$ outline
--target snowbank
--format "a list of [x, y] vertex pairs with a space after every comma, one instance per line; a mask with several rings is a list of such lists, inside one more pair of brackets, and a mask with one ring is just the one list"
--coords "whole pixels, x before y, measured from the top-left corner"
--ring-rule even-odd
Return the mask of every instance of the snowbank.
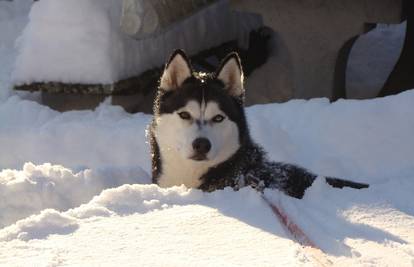
[[70, 170], [62, 166], [47, 164], [37, 166], [30, 163], [26, 163], [22, 171], [10, 170], [4, 170], [0, 172], [0, 228], [48, 208], [64, 211], [70, 208], [76, 207], [91, 200], [93, 196], [97, 195], [103, 190], [107, 188], [117, 187], [124, 184], [146, 183], [150, 183], [150, 179], [147, 174], [138, 167], [132, 168], [103, 168], [96, 170], [89, 169], [74, 173]]
[[54, 210], [47, 209], [42, 211], [40, 215], [36, 216], [32, 216], [26, 219], [19, 221], [15, 224], [0, 231], [0, 241], [9, 241], [18, 238], [16, 239], [27, 241], [33, 239], [40, 239], [45, 238], [51, 234], [67, 234], [76, 230], [78, 227], [76, 220], [68, 216], [66, 216]]
[[[64, 213], [49, 209], [0, 230], [0, 263], [13, 260], [13, 264], [45, 266], [56, 262], [60, 265], [97, 265], [110, 266], [116, 264], [128, 266], [163, 266], [171, 264], [175, 266], [209, 266], [213, 265], [224, 266], [234, 265], [241, 266], [272, 266], [281, 264], [285, 266], [314, 266], [314, 261], [299, 244], [292, 241], [258, 193], [249, 187], [234, 193], [231, 189], [207, 193], [182, 187], [162, 189], [154, 185], [124, 185], [118, 188], [105, 190], [88, 203]], [[325, 256], [336, 266], [410, 266], [413, 260], [414, 244], [414, 211], [410, 204], [405, 202], [414, 188], [414, 184], [408, 178], [377, 185], [363, 191], [348, 189], [343, 190], [331, 188], [319, 180], [308, 190], [303, 200], [292, 199], [276, 191], [268, 190], [266, 196], [284, 208], [295, 222], [326, 252]], [[42, 253], [35, 253], [41, 249]]]
[[[32, 239], [44, 239], [50, 234], [56, 234], [61, 231], [56, 228], [65, 228], [69, 225], [72, 227], [79, 224], [84, 220], [94, 217], [127, 216], [134, 214], [143, 214], [159, 210], [171, 209], [176, 206], [195, 205], [206, 205], [220, 210], [228, 215], [240, 218], [248, 221], [252, 224], [257, 224], [266, 228], [268, 224], [273, 223], [273, 218], [268, 218], [264, 222], [262, 219], [263, 215], [260, 209], [245, 215], [244, 212], [233, 208], [237, 204], [243, 203], [249, 209], [262, 206], [264, 203], [259, 194], [254, 190], [250, 188], [245, 188], [236, 194], [231, 188], [209, 194], [198, 190], [188, 189], [183, 186], [164, 189], [152, 184], [144, 185], [124, 185], [117, 188], [104, 190], [100, 195], [93, 198], [90, 202], [64, 212], [59, 212], [52, 209], [45, 209], [40, 214], [31, 216], [26, 219], [20, 220], [14, 224], [0, 230], [0, 241], [9, 241], [13, 239], [27, 240]], [[44, 225], [53, 225], [50, 230]], [[40, 235], [36, 233], [42, 228]]]
[[[172, 51], [179, 47], [192, 54], [234, 39], [246, 39], [246, 35], [251, 29], [259, 26], [261, 21], [253, 19], [245, 19], [230, 12], [228, 1], [224, 0], [210, 6], [183, 22], [175, 26], [164, 35], [151, 39], [137, 41], [121, 32], [120, 23], [122, 1], [114, 0], [68, 0], [64, 1], [45, 0], [34, 3], [30, 14], [30, 20], [19, 43], [19, 53], [13, 75], [13, 83], [17, 85], [35, 82], [45, 82], [49, 81], [70, 83], [109, 84], [136, 75], [151, 68], [162, 66]], [[201, 40], [203, 42], [194, 42], [190, 40]], [[235, 23], [241, 21], [241, 26]]]
[[414, 89], [396, 96], [367, 100], [340, 100], [331, 104], [327, 99], [295, 100], [279, 105], [274, 104], [255, 106], [248, 109], [248, 120], [255, 140], [262, 144], [274, 160], [281, 161], [294, 162], [308, 168], [317, 173], [328, 176], [346, 177], [366, 181], [383, 181], [392, 178], [412, 176], [414, 171], [414, 143], [411, 136], [414, 131], [414, 111], [412, 107], [414, 100]]
[[150, 119], [148, 115], [138, 114], [130, 115], [121, 108], [104, 103], [94, 111], [75, 111], [60, 113], [40, 105], [32, 101], [22, 100], [16, 96], [10, 98], [5, 102], [0, 104], [0, 146], [5, 153], [0, 153], [0, 168], [8, 168], [21, 169], [24, 163], [29, 161], [38, 164], [48, 162], [63, 165], [72, 169], [79, 170], [86, 168], [96, 168], [108, 166], [140, 166], [148, 171], [150, 165], [149, 146], [146, 142], [145, 131]]
[[[312, 266], [303, 254], [300, 247], [288, 238], [260, 197], [254, 190], [244, 189], [237, 193], [227, 190], [216, 192], [210, 194], [178, 187], [167, 189], [161, 189], [154, 185], [126, 185], [119, 188], [107, 190], [88, 204], [76, 209], [63, 213], [47, 210], [36, 216], [30, 217], [0, 231], [0, 263], [14, 257], [13, 264], [44, 266], [49, 264], [85, 266], [89, 265], [110, 266], [118, 265], [127, 266], [212, 266], [251, 266], [252, 264], [260, 266], [274, 266], [275, 262], [288, 266], [300, 265]], [[108, 212], [97, 216], [93, 211], [89, 217], [84, 216], [85, 210], [95, 210], [99, 208]], [[35, 249], [41, 249], [43, 253], [36, 253]]]

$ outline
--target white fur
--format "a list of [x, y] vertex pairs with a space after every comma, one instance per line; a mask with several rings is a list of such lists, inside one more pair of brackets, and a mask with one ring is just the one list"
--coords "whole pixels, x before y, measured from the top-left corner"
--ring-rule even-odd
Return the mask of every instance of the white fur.
[[243, 83], [244, 81], [244, 76], [242, 71], [236, 59], [234, 58], [230, 58], [225, 64], [220, 71], [217, 77], [219, 79], [225, 84], [226, 88], [232, 96], [237, 96], [241, 95], [244, 91]]
[[[199, 187], [202, 182], [198, 179], [209, 170], [208, 169], [226, 160], [237, 151], [240, 145], [238, 128], [235, 122], [228, 119], [226, 115], [215, 102], [202, 103], [201, 105], [195, 101], [189, 101], [186, 106], [171, 114], [164, 114], [156, 118], [156, 125], [154, 131], [159, 148], [162, 165], [162, 171], [157, 183], [163, 187], [168, 187], [183, 184], [188, 187]], [[211, 149], [207, 155], [207, 160], [203, 161], [196, 161], [190, 158], [194, 153], [192, 146], [193, 141], [200, 137], [207, 138], [211, 144]], [[177, 113], [184, 111], [190, 112], [193, 119], [189, 121], [181, 119]], [[220, 123], [214, 123], [210, 120], [215, 116], [220, 114], [226, 118]], [[201, 122], [200, 126], [197, 124], [197, 120]]]
[[164, 71], [160, 83], [160, 88], [161, 88], [167, 91], [171, 90], [175, 90], [180, 87], [185, 80], [191, 76], [191, 70], [187, 62], [181, 54], [177, 54], [170, 62]]

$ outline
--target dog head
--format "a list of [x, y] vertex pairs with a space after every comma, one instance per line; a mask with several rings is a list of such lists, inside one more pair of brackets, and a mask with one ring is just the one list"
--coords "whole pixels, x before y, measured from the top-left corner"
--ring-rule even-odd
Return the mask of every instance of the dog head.
[[178, 157], [191, 161], [203, 163], [213, 166], [227, 159], [237, 151], [247, 136], [247, 128], [243, 106], [244, 97], [243, 74], [239, 56], [235, 53], [229, 53], [215, 73], [194, 73], [189, 60], [183, 51], [177, 50], [170, 58], [161, 77], [158, 93], [154, 107], [154, 117], [152, 129], [161, 153], [173, 153]]

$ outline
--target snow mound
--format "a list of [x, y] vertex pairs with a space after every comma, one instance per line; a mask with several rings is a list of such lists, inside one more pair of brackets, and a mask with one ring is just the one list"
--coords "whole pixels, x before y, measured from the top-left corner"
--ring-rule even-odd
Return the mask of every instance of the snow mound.
[[[51, 223], [49, 228], [42, 228], [46, 223], [44, 214], [37, 215], [0, 231], [0, 237], [10, 242], [0, 242], [0, 262], [8, 263], [14, 257], [13, 264], [25, 266], [31, 265], [44, 266], [58, 262], [58, 265], [83, 266], [88, 265], [111, 266], [117, 265], [126, 266], [212, 266], [250, 266], [255, 263], [259, 266], [274, 266], [275, 262], [288, 266], [300, 263], [301, 266], [312, 266], [301, 251], [300, 246], [288, 238], [270, 210], [257, 192], [251, 189], [244, 189], [239, 192], [228, 190], [206, 193], [196, 190], [188, 190], [183, 187], [162, 189], [154, 185], [127, 185], [118, 188], [107, 190], [90, 202], [77, 209], [62, 213], [44, 211], [51, 217], [50, 221], [62, 221], [62, 229]], [[105, 206], [113, 210], [104, 216], [80, 218], [80, 209], [94, 211]], [[30, 230], [38, 228], [41, 233], [37, 236]], [[156, 199], [159, 204], [152, 204]]]
[[58, 165], [45, 164], [37, 166], [31, 163], [26, 163], [22, 171], [10, 170], [4, 170], [0, 172], [0, 228], [13, 223], [18, 220], [41, 211], [48, 208], [64, 211], [78, 206], [89, 201], [103, 190], [107, 188], [117, 187], [124, 184], [145, 183], [149, 183], [150, 179], [146, 173], [138, 167], [132, 168], [113, 168], [107, 167], [94, 170], [88, 169], [75, 173], [68, 169]]
[[[64, 212], [60, 212], [50, 209], [43, 210], [39, 215], [33, 215], [26, 219], [20, 220], [14, 224], [0, 230], [0, 241], [8, 241], [12, 239], [19, 239], [25, 241], [32, 239], [42, 239], [51, 234], [65, 234], [72, 233], [82, 221], [95, 217], [102, 217], [125, 216], [135, 214], [143, 214], [151, 212], [169, 209], [179, 206], [203, 205], [220, 210], [223, 214], [240, 219], [247, 222], [252, 225], [259, 226], [272, 232], [271, 228], [272, 218], [263, 219], [263, 211], [260, 207], [266, 206], [259, 194], [254, 190], [250, 188], [245, 188], [236, 193], [231, 188], [211, 193], [205, 193], [199, 190], [193, 189], [188, 189], [184, 187], [161, 188], [154, 184], [142, 185], [137, 184], [131, 185], [126, 184], [116, 188], [104, 190], [102, 193], [96, 196], [88, 203]], [[233, 210], [235, 205], [239, 205], [243, 202], [243, 207], [253, 210], [247, 214], [240, 210]], [[57, 196], [56, 202], [64, 200], [66, 196], [60, 195], [61, 199]], [[50, 232], [46, 230], [50, 228]]]
[[46, 237], [52, 234], [67, 234], [72, 232], [78, 228], [78, 224], [74, 218], [67, 216], [54, 210], [47, 209], [42, 211], [40, 215], [32, 216], [26, 219], [19, 221], [13, 225], [0, 230], [0, 241], [9, 241], [14, 239], [18, 239], [24, 241], [28, 241], [32, 239], [41, 239]]
[[233, 189], [229, 188], [211, 193], [206, 193], [196, 189], [188, 189], [184, 186], [167, 188], [161, 188], [154, 184], [136, 184], [132, 185], [123, 185], [117, 188], [104, 190], [101, 194], [95, 197], [88, 203], [67, 211], [66, 214], [78, 218], [89, 218], [86, 214], [90, 214], [92, 218], [98, 216], [105, 217], [113, 215], [124, 216], [134, 214], [143, 214], [159, 210], [163, 210], [172, 208], [176, 206], [199, 205], [205, 205], [217, 209], [226, 214], [241, 218], [256, 224], [263, 225], [266, 229], [266, 221], [259, 220], [262, 211], [258, 210], [249, 214], [244, 214], [238, 210], [234, 210], [233, 207], [242, 203], [247, 207], [251, 208], [263, 206], [264, 203], [260, 195], [255, 190], [246, 187], [235, 193]]
[[[157, 185], [151, 184], [153, 185], [126, 185], [113, 189], [106, 190], [92, 200], [88, 205], [94, 209], [97, 207], [102, 207], [111, 211], [119, 215], [126, 215], [136, 213], [144, 213], [159, 209], [164, 209], [174, 205], [187, 205], [199, 201], [203, 195], [200, 190], [189, 190], [183, 186], [164, 189], [160, 189]], [[77, 209], [71, 212], [77, 214]], [[81, 211], [83, 212], [86, 207], [82, 207]]]
[[[116, 46], [122, 47], [118, 34], [111, 22], [109, 5], [111, 1], [96, 1], [92, 0], [82, 1], [73, 0], [63, 1], [45, 1], [34, 3], [29, 16], [30, 20], [19, 42], [20, 52], [17, 58], [15, 70], [13, 76], [16, 84], [29, 83], [35, 81], [52, 81], [93, 83], [95, 82], [110, 83], [116, 79], [113, 64], [111, 57], [116, 57]], [[70, 71], [75, 69], [79, 70], [74, 73]]]

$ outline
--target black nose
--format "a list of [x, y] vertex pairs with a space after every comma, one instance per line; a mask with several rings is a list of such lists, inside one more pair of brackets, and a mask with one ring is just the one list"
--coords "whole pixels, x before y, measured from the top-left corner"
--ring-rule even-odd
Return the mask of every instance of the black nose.
[[194, 140], [192, 144], [194, 151], [198, 154], [206, 154], [210, 151], [211, 147], [211, 144], [209, 140], [205, 138], [198, 138]]

